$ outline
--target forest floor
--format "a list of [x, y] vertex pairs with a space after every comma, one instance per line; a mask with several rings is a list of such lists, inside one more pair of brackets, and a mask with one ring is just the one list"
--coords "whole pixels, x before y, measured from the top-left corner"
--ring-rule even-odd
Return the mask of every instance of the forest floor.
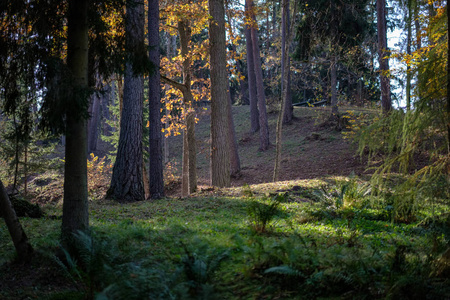
[[[242, 170], [241, 177], [232, 180], [232, 187], [225, 189], [210, 188], [209, 183], [209, 115], [207, 110], [201, 113], [196, 127], [198, 156], [198, 192], [186, 198], [180, 198], [181, 136], [171, 137], [169, 141], [170, 168], [165, 175], [169, 182], [165, 199], [124, 204], [103, 199], [109, 183], [110, 168], [102, 159], [108, 147], [103, 146], [90, 160], [89, 170], [90, 222], [93, 238], [80, 237], [82, 255], [78, 264], [70, 263], [60, 245], [62, 176], [50, 172], [34, 179], [29, 188], [33, 193], [32, 201], [41, 205], [46, 216], [40, 219], [20, 218], [22, 225], [37, 253], [29, 266], [10, 263], [14, 258], [14, 249], [6, 227], [0, 223], [0, 299], [93, 299], [95, 295], [100, 299], [373, 299], [450, 299], [450, 251], [445, 252], [450, 234], [450, 218], [435, 218], [431, 225], [429, 216], [450, 214], [444, 200], [416, 207], [414, 218], [395, 223], [391, 201], [367, 196], [367, 162], [356, 154], [356, 145], [343, 137], [351, 131], [339, 131], [327, 120], [331, 112], [326, 108], [294, 108], [295, 120], [283, 130], [283, 156], [279, 182], [272, 182], [275, 147], [260, 153], [258, 135], [250, 133], [249, 107], [233, 107]], [[270, 142], [275, 143], [276, 114], [269, 111]], [[340, 107], [343, 113], [351, 109], [348, 115], [375, 114], [375, 110]]]
[[[352, 174], [359, 176], [366, 174], [367, 160], [357, 154], [357, 146], [349, 140], [344, 138], [342, 131], [336, 129], [336, 125], [327, 121], [331, 113], [329, 108], [325, 107], [312, 108], [308, 107], [295, 107], [294, 112], [294, 118], [291, 124], [283, 126], [281, 169], [279, 177], [280, 181], [303, 179], [312, 179], [327, 176], [348, 176]], [[277, 113], [269, 110], [268, 118], [271, 147], [266, 152], [259, 151], [259, 133], [250, 134], [250, 114], [248, 106], [234, 106], [233, 113], [241, 165], [241, 175], [237, 178], [233, 178], [231, 182], [232, 186], [237, 186], [257, 184], [272, 182], [276, 151], [275, 146]], [[208, 109], [199, 115], [199, 122], [196, 126], [197, 149], [199, 153], [197, 163], [198, 181], [200, 189], [209, 186], [209, 153], [210, 141], [209, 130], [210, 122]], [[169, 157], [175, 169], [176, 176], [180, 177], [182, 137], [178, 136], [169, 138]], [[374, 114], [375, 110], [353, 107], [341, 107], [342, 114], [351, 109], [358, 114]], [[174, 190], [169, 190], [170, 195], [177, 196], [180, 192], [179, 183]]]

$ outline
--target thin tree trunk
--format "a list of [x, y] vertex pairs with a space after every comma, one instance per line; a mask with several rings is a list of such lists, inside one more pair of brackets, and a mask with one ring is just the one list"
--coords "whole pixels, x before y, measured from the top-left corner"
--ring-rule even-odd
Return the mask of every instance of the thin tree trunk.
[[164, 197], [163, 154], [163, 142], [161, 116], [161, 90], [159, 66], [160, 66], [159, 47], [159, 0], [150, 0], [148, 11], [148, 27], [149, 53], [149, 58], [155, 67], [155, 71], [149, 76], [149, 158], [149, 183], [150, 195], [152, 199], [158, 199]]
[[0, 209], [1, 215], [4, 219], [16, 250], [18, 256], [18, 260], [22, 262], [27, 262], [30, 260], [33, 253], [33, 249], [25, 233], [13, 208], [4, 186], [0, 178]]
[[91, 96], [91, 101], [89, 109], [90, 120], [89, 118], [88, 123], [88, 153], [92, 153], [97, 150], [98, 130], [98, 125], [100, 121], [100, 97], [97, 93], [93, 93]]
[[[125, 68], [124, 86], [122, 114], [120, 122], [120, 131], [119, 142], [116, 160], [114, 165], [110, 188], [107, 193], [107, 197], [113, 199], [123, 202], [127, 202], [144, 200], [145, 196], [143, 182], [143, 149], [142, 142], [143, 126], [142, 122], [143, 106], [143, 96], [144, 84], [143, 75], [135, 74], [131, 62], [127, 62]], [[139, 55], [139, 49], [143, 48], [144, 36], [144, 25], [145, 21], [144, 10], [144, 2], [136, 0], [134, 3], [127, 5], [126, 20], [126, 46], [130, 51], [137, 50], [134, 54]]]
[[387, 114], [392, 108], [391, 98], [390, 91], [389, 68], [389, 64], [387, 46], [387, 39], [386, 35], [387, 31], [386, 26], [386, 4], [385, 0], [376, 0], [377, 16], [378, 47], [378, 54], [380, 69], [381, 100], [382, 107], [383, 113]]
[[[281, 81], [281, 90], [284, 91], [284, 86], [286, 83], [286, 96], [284, 108], [283, 123], [288, 124], [292, 123], [293, 115], [292, 97], [291, 90], [290, 69], [285, 67], [286, 62], [290, 63], [290, 59], [289, 55], [286, 51], [287, 48], [288, 50], [290, 45], [286, 45], [286, 40], [289, 36], [290, 18], [290, 8], [289, 1], [283, 0], [283, 7], [282, 18], [282, 39], [281, 48], [282, 52]], [[287, 77], [285, 81], [285, 76]]]
[[[87, 183], [87, 122], [83, 116], [83, 111], [69, 111], [77, 105], [71, 105], [67, 107], [66, 122], [66, 138], [65, 157], [64, 180], [64, 194], [62, 224], [62, 231], [61, 231], [63, 243], [71, 249], [73, 246], [71, 242], [72, 235], [78, 231], [87, 231], [89, 227], [88, 198]], [[74, 87], [74, 92], [70, 99], [79, 103], [88, 100], [83, 98], [88, 87], [88, 0], [70, 0], [68, 11], [68, 45], [67, 64], [71, 75], [71, 79]]]
[[[259, 117], [256, 82], [256, 78], [253, 47], [252, 37], [251, 30], [251, 25], [247, 24], [245, 26], [246, 45], [247, 53], [247, 66], [248, 76], [247, 76], [249, 96], [250, 108], [251, 132], [255, 133], [260, 129]], [[245, 7], [246, 23], [253, 23], [253, 12], [249, 6], [250, 0], [246, 0]]]
[[240, 160], [238, 149], [238, 146], [236, 134], [234, 122], [232, 111], [232, 102], [230, 93], [228, 90], [228, 98], [229, 104], [227, 113], [229, 126], [228, 127], [228, 144], [230, 148], [230, 177], [236, 178], [240, 177], [240, 173], [241, 169]]
[[211, 160], [210, 164], [211, 168], [211, 186], [224, 187], [230, 186], [230, 159], [229, 142], [230, 134], [229, 127], [230, 103], [227, 92], [228, 82], [226, 64], [226, 51], [224, 9], [224, 0], [209, 0], [209, 12], [212, 17], [209, 22], [210, 63], [211, 83]]
[[260, 133], [260, 151], [266, 151], [269, 147], [270, 143], [269, 138], [269, 132], [267, 116], [265, 94], [264, 88], [263, 77], [258, 39], [258, 34], [256, 28], [251, 27], [251, 32], [253, 48], [253, 55], [255, 71], [256, 78], [257, 94], [257, 99], [259, 115]]
[[[283, 76], [284, 81], [282, 85], [283, 89], [282, 94], [281, 108], [279, 113], [277, 122], [276, 143], [276, 154], [274, 170], [273, 177], [273, 181], [279, 181], [279, 171], [281, 167], [282, 145], [282, 135], [283, 117], [289, 95], [289, 87], [288, 82], [289, 80], [287, 76]], [[284, 49], [285, 55], [282, 64], [284, 68], [283, 73], [286, 74], [289, 72], [290, 67], [289, 50], [289, 46], [292, 40], [292, 36], [293, 26], [290, 26], [289, 30], [282, 30], [282, 37], [286, 42], [284, 45]], [[282, 0], [282, 17], [286, 19], [289, 15], [289, 0]], [[295, 16], [297, 7], [295, 4], [294, 9], [294, 16]]]
[[188, 21], [183, 20], [178, 22], [178, 29], [180, 38], [181, 52], [184, 59], [182, 64], [183, 66], [183, 83], [180, 88], [183, 94], [183, 102], [186, 112], [186, 128], [184, 134], [184, 139], [183, 147], [187, 147], [187, 149], [183, 149], [183, 162], [182, 191], [188, 191], [188, 194], [196, 191], [197, 187], [196, 158], [195, 124], [195, 112], [192, 107], [193, 105], [193, 96], [191, 90], [191, 60], [189, 54], [189, 45], [191, 37], [191, 29]]
[[[411, 55], [412, 33], [412, 0], [408, 0], [407, 3], [408, 13], [406, 25], [407, 27], [407, 55]], [[409, 111], [411, 107], [411, 82], [412, 78], [411, 73], [411, 68], [409, 64], [407, 65], [406, 76], [406, 107], [407, 111]]]
[[189, 159], [188, 157], [189, 175], [189, 194], [196, 192], [197, 188], [197, 173], [196, 150], [195, 127], [195, 110], [191, 109], [193, 110], [188, 113], [186, 122], [187, 126], [186, 130], [188, 145], [188, 151]]

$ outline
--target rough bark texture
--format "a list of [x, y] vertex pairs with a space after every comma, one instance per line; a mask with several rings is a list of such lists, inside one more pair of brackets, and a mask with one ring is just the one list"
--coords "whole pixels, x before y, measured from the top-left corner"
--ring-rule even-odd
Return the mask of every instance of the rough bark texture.
[[4, 186], [0, 179], [0, 213], [4, 219], [16, 250], [18, 257], [18, 261], [25, 262], [29, 261], [33, 253], [33, 249], [21, 225], [14, 209], [13, 208]]
[[94, 92], [91, 96], [91, 100], [90, 104], [89, 111], [90, 118], [88, 122], [88, 153], [91, 153], [97, 150], [98, 131], [98, 127], [100, 122], [100, 104], [102, 95]]
[[[257, 29], [253, 25], [250, 30], [253, 50], [253, 56], [255, 76], [256, 80], [257, 100], [259, 114], [260, 134], [260, 151], [266, 151], [269, 147], [270, 143], [269, 138], [269, 133], [267, 116], [265, 95], [263, 79], [263, 74], [261, 64], [260, 52], [258, 34]], [[250, 11], [253, 11], [253, 0], [246, 0], [249, 2], [248, 5]]]
[[[246, 44], [247, 54], [248, 87], [250, 108], [251, 130], [252, 133], [256, 133], [260, 128], [259, 117], [258, 104], [257, 99], [256, 80], [255, 67], [253, 55], [253, 47], [251, 31], [251, 24], [246, 24], [245, 27]], [[249, 0], [246, 0], [245, 7], [246, 23], [252, 23], [253, 19], [253, 13], [249, 7]]]
[[210, 164], [211, 170], [211, 186], [225, 187], [230, 186], [230, 153], [228, 144], [230, 135], [229, 130], [229, 125], [230, 103], [228, 99], [228, 82], [226, 66], [226, 52], [224, 10], [224, 0], [209, 0], [209, 12], [212, 17], [209, 22], [210, 63], [211, 93], [211, 160]]
[[[289, 51], [289, 42], [286, 49], [287, 39], [289, 35], [290, 25], [290, 8], [289, 1], [283, 0], [282, 7], [282, 39], [281, 48], [282, 52], [281, 81], [281, 90], [284, 91], [284, 85], [286, 85], [286, 98], [281, 101], [285, 101], [284, 111], [283, 118], [283, 124], [291, 124], [293, 117], [293, 110], [292, 101], [290, 68], [285, 67], [286, 62], [290, 63]], [[275, 6], [274, 9], [275, 12]]]
[[148, 29], [149, 51], [149, 59], [154, 64], [155, 68], [154, 72], [149, 76], [149, 163], [149, 181], [150, 197], [153, 199], [158, 199], [164, 197], [163, 157], [163, 142], [161, 116], [160, 110], [161, 108], [161, 96], [160, 75], [159, 68], [160, 64], [159, 49], [159, 0], [149, 0], [148, 17]]
[[[116, 159], [114, 166], [110, 187], [107, 194], [108, 198], [115, 199], [121, 202], [127, 202], [145, 200], [143, 181], [143, 155], [142, 138], [143, 126], [142, 122], [143, 106], [143, 76], [134, 73], [132, 63], [127, 61], [125, 69], [123, 100], [123, 105], [120, 123], [120, 132], [118, 148]], [[130, 51], [140, 48], [144, 40], [144, 1], [136, 1], [131, 4], [127, 4], [126, 19], [126, 47]]]
[[180, 38], [181, 52], [182, 56], [185, 58], [183, 62], [183, 84], [174, 85], [182, 91], [183, 95], [183, 103], [187, 111], [186, 118], [186, 129], [184, 130], [183, 151], [182, 188], [183, 196], [186, 196], [191, 193], [196, 191], [197, 187], [196, 158], [195, 124], [195, 111], [191, 109], [193, 102], [193, 96], [191, 90], [191, 62], [189, 54], [189, 45], [191, 37], [191, 30], [189, 22], [185, 20], [178, 22], [178, 29]]
[[378, 44], [378, 51], [380, 70], [381, 99], [383, 113], [388, 113], [392, 108], [391, 98], [390, 91], [390, 82], [388, 74], [389, 70], [389, 65], [388, 58], [384, 58], [388, 55], [387, 46], [387, 40], [386, 36], [387, 32], [386, 25], [386, 4], [385, 0], [376, 0], [377, 16], [377, 22]]
[[[65, 158], [64, 181], [64, 194], [62, 224], [62, 239], [64, 243], [68, 242], [71, 238], [73, 234], [80, 230], [84, 231], [88, 230], [89, 224], [87, 180], [87, 121], [82, 117], [83, 111], [70, 111], [75, 107], [80, 107], [75, 105], [67, 108], [66, 123], [66, 137]], [[72, 100], [76, 102], [85, 101], [86, 93], [88, 86], [88, 20], [87, 16], [88, 8], [88, 0], [69, 1], [68, 20], [68, 48], [67, 63], [74, 89]]]
[[241, 167], [240, 163], [240, 159], [238, 149], [238, 145], [237, 141], [235, 128], [232, 111], [232, 103], [231, 94], [229, 90], [229, 80], [228, 83], [228, 99], [229, 103], [227, 115], [229, 127], [228, 125], [228, 144], [230, 148], [230, 176], [234, 178], [240, 177]]

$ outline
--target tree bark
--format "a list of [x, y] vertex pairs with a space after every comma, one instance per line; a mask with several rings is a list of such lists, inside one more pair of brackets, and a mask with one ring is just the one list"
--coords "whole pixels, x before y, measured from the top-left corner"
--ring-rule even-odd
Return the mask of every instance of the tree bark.
[[149, 58], [155, 67], [154, 71], [149, 77], [149, 163], [149, 178], [150, 198], [157, 199], [164, 197], [163, 155], [163, 142], [161, 116], [161, 97], [160, 74], [159, 70], [160, 64], [159, 41], [159, 0], [150, 0], [148, 11], [148, 29], [149, 51]]
[[209, 22], [210, 63], [211, 93], [211, 160], [210, 164], [211, 170], [211, 186], [226, 187], [230, 186], [230, 161], [229, 140], [230, 136], [229, 127], [230, 103], [228, 99], [228, 82], [226, 66], [226, 51], [224, 9], [224, 0], [209, 0], [209, 12], [212, 17]]
[[[140, 201], [145, 199], [143, 180], [143, 149], [142, 142], [143, 126], [142, 122], [143, 106], [143, 95], [144, 85], [143, 76], [134, 72], [132, 63], [128, 61], [125, 66], [124, 89], [122, 113], [120, 123], [120, 134], [116, 161], [114, 165], [110, 188], [107, 193], [107, 197], [122, 202]], [[132, 54], [134, 49], [140, 49], [144, 42], [144, 25], [145, 21], [143, 0], [136, 1], [131, 4], [127, 3], [126, 18], [126, 47]]]
[[[285, 64], [290, 62], [289, 51], [287, 52], [289, 49], [290, 45], [288, 44], [286, 49], [286, 41], [290, 33], [290, 8], [289, 1], [283, 0], [282, 23], [282, 39], [281, 48], [282, 52], [281, 81], [281, 90], [284, 91], [284, 85], [286, 85], [286, 98], [283, 100], [285, 101], [283, 119], [283, 124], [289, 124], [292, 122], [293, 116], [292, 95], [291, 92], [290, 68], [285, 68]], [[287, 77], [285, 81], [285, 76]]]
[[385, 0], [376, 0], [377, 16], [377, 22], [378, 44], [378, 54], [380, 69], [381, 100], [382, 110], [385, 115], [392, 109], [390, 90], [389, 67], [389, 59], [385, 56], [389, 55], [387, 48], [387, 40], [386, 33], [387, 35], [386, 20], [386, 4]]
[[25, 233], [13, 208], [4, 186], [0, 178], [0, 214], [4, 219], [16, 250], [18, 257], [19, 262], [27, 262], [30, 260], [33, 253], [33, 249]]
[[[274, 170], [273, 177], [273, 181], [279, 181], [279, 171], [281, 167], [282, 145], [282, 134], [283, 118], [287, 103], [288, 103], [289, 91], [288, 76], [282, 76], [284, 81], [282, 85], [282, 95], [281, 108], [279, 113], [277, 122], [276, 143], [276, 154]], [[284, 74], [288, 74], [290, 69], [289, 48], [292, 38], [293, 25], [289, 30], [284, 29], [282, 32], [282, 38], [286, 41], [284, 44], [284, 49], [285, 55], [282, 64], [284, 69], [282, 70]], [[290, 13], [289, 10], [289, 0], [282, 0], [282, 18], [287, 19]], [[297, 7], [295, 4], [294, 9], [294, 15], [295, 17]]]
[[[257, 28], [252, 27], [250, 31], [251, 31], [252, 44], [253, 48], [253, 55], [255, 75], [256, 79], [257, 101], [259, 114], [260, 134], [260, 151], [266, 151], [269, 147], [270, 143], [269, 138], [269, 133], [267, 116], [265, 95], [263, 79], [263, 74], [261, 65], [261, 61]], [[253, 6], [253, 2], [254, 1], [250, 0], [249, 7], [251, 12]]]
[[[87, 231], [89, 226], [88, 200], [87, 183], [87, 122], [84, 116], [83, 107], [78, 104], [87, 101], [86, 96], [88, 84], [88, 0], [70, 0], [68, 12], [68, 46], [67, 63], [73, 85], [73, 92], [70, 100], [74, 102], [67, 107], [66, 120], [66, 137], [65, 158], [64, 181], [64, 194], [62, 224], [62, 242], [71, 249], [70, 243], [73, 233], [80, 231]], [[75, 111], [72, 110], [78, 107]]]
[[246, 19], [245, 32], [246, 40], [247, 58], [248, 86], [250, 109], [251, 132], [255, 133], [260, 129], [259, 116], [258, 105], [256, 85], [256, 80], [255, 65], [253, 55], [253, 44], [252, 39], [251, 28], [253, 21], [253, 13], [249, 6], [249, 0], [246, 0], [245, 5], [245, 11]]
[[100, 120], [100, 97], [97, 93], [93, 93], [91, 96], [91, 101], [89, 109], [90, 120], [89, 118], [88, 123], [88, 153], [92, 153], [97, 150], [98, 131], [98, 127]]
[[241, 167], [240, 163], [240, 159], [238, 150], [238, 146], [235, 128], [232, 111], [232, 102], [230, 92], [228, 92], [228, 99], [229, 103], [227, 115], [229, 127], [228, 125], [228, 144], [230, 148], [230, 176], [234, 178], [240, 177]]

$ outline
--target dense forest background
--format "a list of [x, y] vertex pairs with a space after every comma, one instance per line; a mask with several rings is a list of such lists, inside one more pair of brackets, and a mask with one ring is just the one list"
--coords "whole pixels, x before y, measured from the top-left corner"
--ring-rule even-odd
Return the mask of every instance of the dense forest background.
[[[445, 299], [450, 297], [450, 142], [449, 9], [446, 1], [324, 0], [200, 0], [104, 0], [30, 1], [1, 1], [0, 7], [0, 214], [6, 222], [0, 226], [1, 275], [0, 298], [91, 299], [155, 299], [366, 298]], [[387, 45], [396, 36], [394, 48]]]

